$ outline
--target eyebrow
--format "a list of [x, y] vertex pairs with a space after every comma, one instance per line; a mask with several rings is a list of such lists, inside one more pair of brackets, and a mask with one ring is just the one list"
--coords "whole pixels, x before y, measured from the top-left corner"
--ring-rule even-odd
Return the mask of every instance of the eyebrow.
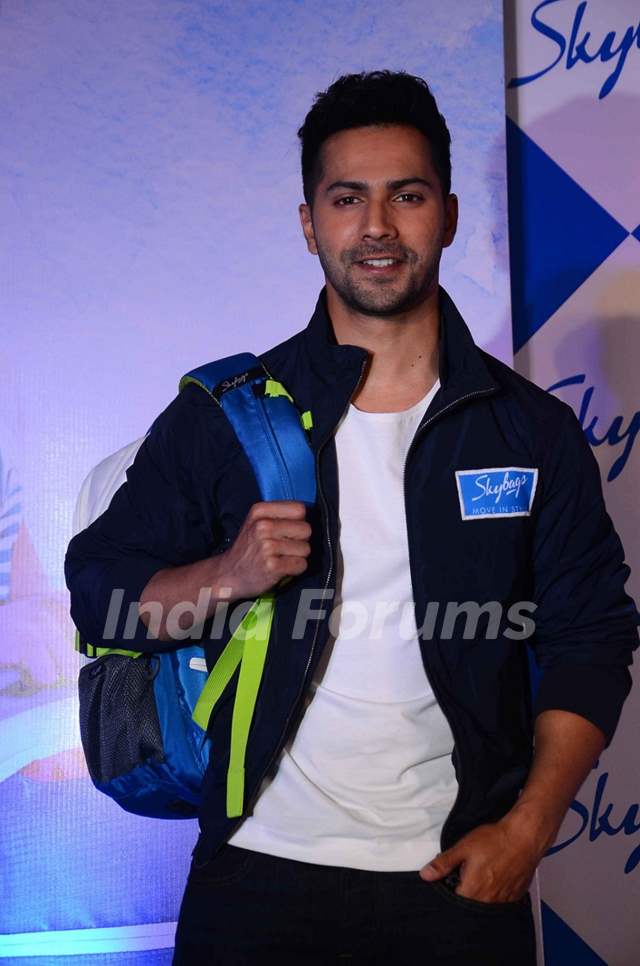
[[[386, 181], [386, 187], [394, 192], [410, 185], [420, 184], [425, 186], [431, 188], [432, 184], [427, 180], [421, 177], [411, 177], [403, 179]], [[339, 188], [361, 192], [366, 192], [369, 188], [368, 183], [357, 181], [344, 181], [340, 180], [334, 182], [327, 187], [326, 194]]]

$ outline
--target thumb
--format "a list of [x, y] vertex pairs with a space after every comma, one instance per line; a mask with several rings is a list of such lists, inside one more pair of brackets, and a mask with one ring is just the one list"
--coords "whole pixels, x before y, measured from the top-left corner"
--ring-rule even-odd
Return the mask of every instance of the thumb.
[[461, 863], [461, 857], [455, 847], [439, 854], [419, 871], [421, 878], [426, 881], [434, 881], [442, 878], [454, 870]]

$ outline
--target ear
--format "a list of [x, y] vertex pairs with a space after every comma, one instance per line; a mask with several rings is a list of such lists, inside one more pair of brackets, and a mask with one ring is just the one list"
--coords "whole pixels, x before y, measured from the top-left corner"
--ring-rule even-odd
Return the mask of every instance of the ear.
[[454, 194], [450, 194], [445, 201], [445, 229], [443, 243], [443, 247], [449, 247], [452, 243], [455, 237], [458, 223], [458, 197]]
[[315, 239], [311, 209], [309, 205], [302, 202], [299, 206], [299, 216], [303, 232], [307, 245], [308, 251], [312, 254], [317, 255], [318, 251]]

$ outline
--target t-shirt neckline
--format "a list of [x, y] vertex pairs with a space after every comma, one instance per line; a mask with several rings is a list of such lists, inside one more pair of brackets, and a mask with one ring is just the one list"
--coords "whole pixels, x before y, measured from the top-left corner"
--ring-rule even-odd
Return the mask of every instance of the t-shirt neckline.
[[372, 412], [359, 409], [354, 403], [350, 403], [349, 412], [355, 414], [359, 417], [366, 419], [382, 421], [388, 421], [408, 419], [423, 411], [427, 404], [428, 405], [440, 386], [439, 378], [436, 378], [435, 383], [425, 395], [413, 405], [407, 409], [391, 412]]

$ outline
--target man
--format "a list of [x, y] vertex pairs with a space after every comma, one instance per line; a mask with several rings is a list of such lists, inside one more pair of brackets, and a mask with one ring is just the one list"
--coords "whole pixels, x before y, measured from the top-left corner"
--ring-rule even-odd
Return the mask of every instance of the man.
[[[274, 631], [247, 752], [245, 811], [240, 820], [225, 817], [225, 785], [231, 702], [216, 708], [209, 729], [216, 754], [205, 780], [201, 827], [176, 932], [175, 963], [330, 963], [531, 964], [536, 961], [528, 885], [579, 786], [611, 739], [630, 684], [629, 666], [637, 640], [635, 608], [623, 589], [629, 570], [602, 500], [598, 468], [571, 410], [478, 348], [450, 299], [438, 285], [440, 256], [456, 235], [457, 199], [450, 191], [450, 137], [426, 83], [405, 73], [378, 72], [342, 77], [317, 98], [300, 131], [304, 196], [299, 215], [309, 251], [319, 258], [327, 281], [308, 327], [261, 357], [268, 370], [287, 387], [301, 410], [311, 409], [319, 488], [318, 509], [306, 519], [302, 503], [262, 503], [240, 446], [214, 401], [190, 386], [160, 415], [108, 511], [70, 544], [66, 566], [74, 618], [84, 637], [99, 645], [111, 591], [117, 587], [141, 606], [136, 645], [151, 650], [172, 644], [164, 619], [157, 633], [164, 645], [147, 637], [148, 603], [161, 602], [165, 616], [178, 601], [196, 601], [201, 587], [211, 589], [210, 620], [221, 602], [250, 599], [278, 585]], [[531, 704], [526, 640], [533, 644], [543, 676]], [[476, 617], [463, 628], [446, 605], [463, 602]], [[535, 617], [535, 636], [527, 637], [522, 601]], [[210, 667], [225, 642], [205, 640]]]

